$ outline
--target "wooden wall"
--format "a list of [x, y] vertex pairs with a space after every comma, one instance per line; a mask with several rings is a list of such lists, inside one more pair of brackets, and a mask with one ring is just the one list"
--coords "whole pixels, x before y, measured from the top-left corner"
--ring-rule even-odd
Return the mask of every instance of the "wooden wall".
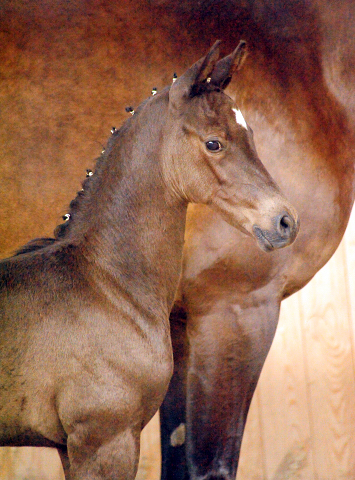
[[[354, 373], [355, 283], [355, 209], [345, 237], [333, 258], [304, 289], [284, 302], [278, 330], [253, 400], [243, 444], [241, 462], [237, 480], [355, 480], [355, 377]], [[55, 450], [30, 449], [2, 448], [0, 452], [0, 480], [64, 480]], [[158, 480], [160, 459], [158, 429], [158, 416], [156, 416], [142, 434], [143, 438], [140, 467], [137, 480]]]

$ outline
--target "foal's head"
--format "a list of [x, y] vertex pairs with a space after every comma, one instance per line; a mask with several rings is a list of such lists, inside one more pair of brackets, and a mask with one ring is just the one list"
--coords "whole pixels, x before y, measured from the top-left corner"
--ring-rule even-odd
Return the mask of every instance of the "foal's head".
[[241, 42], [232, 54], [219, 61], [219, 42], [216, 42], [208, 54], [189, 69], [171, 87], [169, 93], [169, 111], [164, 132], [164, 178], [175, 194], [190, 202], [207, 204], [216, 210], [232, 225], [254, 236], [263, 250], [270, 250], [288, 245], [295, 239], [298, 229], [298, 217], [296, 211], [282, 195], [279, 189], [258, 158], [253, 140], [253, 135], [236, 104], [223, 91], [242, 64], [246, 53], [245, 42]]

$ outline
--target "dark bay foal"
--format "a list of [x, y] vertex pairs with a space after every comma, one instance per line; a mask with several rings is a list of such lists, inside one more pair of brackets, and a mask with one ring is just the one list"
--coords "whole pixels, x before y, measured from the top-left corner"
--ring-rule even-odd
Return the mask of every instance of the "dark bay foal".
[[231, 224], [254, 236], [263, 249], [279, 248], [291, 243], [297, 234], [298, 222], [294, 209], [284, 198], [258, 158], [253, 144], [252, 135], [236, 105], [222, 92], [244, 59], [245, 45], [242, 41], [232, 54], [219, 61], [218, 41], [207, 55], [194, 65], [170, 87], [146, 100], [119, 131], [114, 132], [105, 152], [74, 202], [67, 222], [57, 230], [56, 238], [36, 241], [23, 248], [19, 255], [0, 262], [0, 445], [56, 447], [59, 451], [67, 480], [134, 479], [139, 456], [140, 432], [160, 406], [171, 378], [173, 362], [168, 319], [180, 273], [187, 204], [191, 202], [209, 204]]

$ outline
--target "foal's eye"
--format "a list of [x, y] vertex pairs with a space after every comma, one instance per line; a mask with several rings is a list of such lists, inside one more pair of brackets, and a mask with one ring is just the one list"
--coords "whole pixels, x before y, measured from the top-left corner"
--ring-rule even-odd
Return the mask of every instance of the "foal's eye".
[[211, 141], [207, 141], [206, 144], [207, 149], [213, 152], [217, 152], [221, 150], [222, 148], [222, 147], [221, 143], [217, 140], [209, 140]]

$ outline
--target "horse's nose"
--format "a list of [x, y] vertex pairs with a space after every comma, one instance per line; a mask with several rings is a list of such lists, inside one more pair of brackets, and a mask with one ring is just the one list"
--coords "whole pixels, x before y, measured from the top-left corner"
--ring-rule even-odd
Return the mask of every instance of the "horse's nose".
[[280, 239], [284, 240], [290, 244], [295, 238], [298, 232], [299, 226], [299, 221], [290, 214], [288, 213], [284, 213], [276, 217], [276, 228], [280, 236]]
[[287, 246], [293, 242], [297, 235], [299, 228], [299, 222], [298, 217], [284, 211], [283, 213], [273, 218], [273, 228], [270, 230], [263, 229], [256, 225], [253, 228], [254, 234], [262, 250], [269, 251]]

